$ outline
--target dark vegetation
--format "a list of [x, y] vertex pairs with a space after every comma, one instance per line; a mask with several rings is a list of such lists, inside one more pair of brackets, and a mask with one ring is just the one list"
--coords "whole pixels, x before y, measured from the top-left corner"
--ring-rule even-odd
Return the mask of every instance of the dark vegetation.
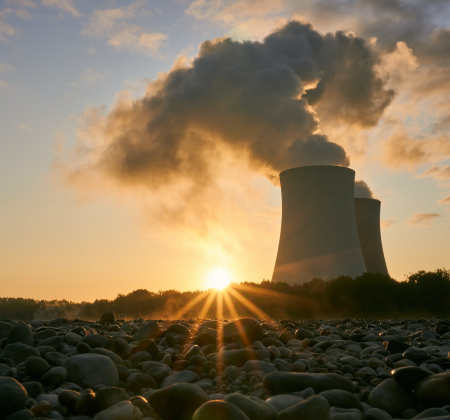
[[[405, 281], [397, 281], [386, 275], [367, 273], [355, 278], [343, 276], [329, 281], [314, 279], [302, 285], [289, 285], [285, 283], [274, 283], [264, 279], [260, 284], [247, 282], [232, 285], [233, 289], [274, 319], [287, 318], [299, 319], [361, 317], [393, 318], [398, 317], [441, 317], [450, 318], [450, 270], [439, 269], [433, 272], [420, 271], [409, 275]], [[182, 308], [202, 293], [201, 291], [187, 292], [180, 292], [173, 290], [155, 292], [139, 289], [126, 295], [120, 294], [113, 300], [104, 299], [93, 302], [48, 301], [18, 298], [0, 298], [0, 319], [25, 320], [46, 320], [58, 317], [98, 320], [101, 314], [108, 309], [114, 311], [117, 317], [129, 319], [146, 318], [197, 318], [204, 307], [207, 297], [187, 312], [179, 312]], [[239, 316], [260, 317], [248, 310], [245, 306], [230, 293], [230, 297]], [[217, 317], [217, 299], [214, 299], [204, 318], [213, 318]], [[225, 318], [234, 318], [224, 299], [223, 308]]]

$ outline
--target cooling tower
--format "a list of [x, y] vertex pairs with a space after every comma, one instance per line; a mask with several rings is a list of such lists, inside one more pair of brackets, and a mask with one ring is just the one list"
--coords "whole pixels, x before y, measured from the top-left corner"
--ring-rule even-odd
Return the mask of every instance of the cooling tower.
[[368, 272], [389, 274], [388, 272], [384, 256], [381, 237], [380, 224], [380, 214], [381, 202], [375, 199], [361, 198], [354, 198], [356, 223], [361, 247], [366, 267]]
[[317, 277], [324, 279], [336, 278], [341, 275], [357, 276], [366, 271], [363, 255], [361, 251], [355, 219], [354, 192], [354, 182], [355, 172], [348, 168], [333, 166], [308, 166], [290, 169], [280, 173], [282, 200], [282, 220], [279, 247], [272, 280], [276, 282], [282, 281], [291, 284], [301, 284]]

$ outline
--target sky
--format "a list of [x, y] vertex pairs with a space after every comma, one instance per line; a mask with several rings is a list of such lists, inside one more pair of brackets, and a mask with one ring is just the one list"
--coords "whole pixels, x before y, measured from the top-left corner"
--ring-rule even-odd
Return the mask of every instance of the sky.
[[277, 250], [281, 220], [281, 198], [277, 174], [288, 167], [312, 164], [348, 165], [381, 202], [382, 238], [389, 273], [400, 281], [410, 272], [450, 267], [450, 9], [446, 0], [302, 0], [176, 0], [172, 1], [0, 0], [0, 273], [2, 296], [83, 301], [108, 298], [137, 289], [160, 290], [204, 290], [210, 270], [225, 268], [236, 282], [271, 279]]

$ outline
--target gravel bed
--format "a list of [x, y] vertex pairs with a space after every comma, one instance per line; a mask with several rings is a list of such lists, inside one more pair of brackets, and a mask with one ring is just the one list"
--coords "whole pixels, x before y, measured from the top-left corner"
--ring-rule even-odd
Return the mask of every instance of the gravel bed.
[[50, 321], [19, 322], [6, 320], [0, 322], [0, 420], [56, 419], [95, 420], [327, 420], [450, 419], [450, 321], [437, 319], [393, 319], [389, 320], [355, 319], [308, 321], [285, 320], [271, 321], [246, 318], [238, 320], [116, 320], [113, 312], [108, 311], [96, 322], [57, 318]]

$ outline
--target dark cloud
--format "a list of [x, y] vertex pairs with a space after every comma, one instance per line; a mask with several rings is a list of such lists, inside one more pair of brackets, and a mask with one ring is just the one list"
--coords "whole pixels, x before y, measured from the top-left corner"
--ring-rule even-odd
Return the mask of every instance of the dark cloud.
[[275, 182], [280, 171], [296, 166], [322, 164], [349, 166], [349, 159], [344, 149], [319, 132], [319, 121], [314, 110], [323, 106], [329, 119], [361, 126], [375, 125], [393, 96], [393, 92], [385, 88], [383, 80], [377, 76], [376, 66], [379, 60], [375, 51], [361, 38], [340, 32], [321, 36], [311, 25], [292, 21], [269, 35], [261, 42], [240, 42], [225, 38], [202, 42], [198, 56], [187, 66], [177, 65], [163, 77], [149, 85], [147, 93], [141, 100], [119, 101], [110, 113], [97, 120], [84, 132], [89, 137], [101, 137], [100, 146], [83, 147], [82, 160], [72, 173], [72, 180], [86, 173], [98, 173], [121, 186], [143, 186], [155, 191], [172, 184], [181, 212], [188, 202], [201, 201], [202, 192], [208, 191], [215, 182], [217, 169], [227, 153]]
[[355, 198], [374, 198], [372, 190], [370, 188], [366, 182], [362, 180], [358, 180], [360, 181], [355, 181], [355, 183], [354, 194]]

